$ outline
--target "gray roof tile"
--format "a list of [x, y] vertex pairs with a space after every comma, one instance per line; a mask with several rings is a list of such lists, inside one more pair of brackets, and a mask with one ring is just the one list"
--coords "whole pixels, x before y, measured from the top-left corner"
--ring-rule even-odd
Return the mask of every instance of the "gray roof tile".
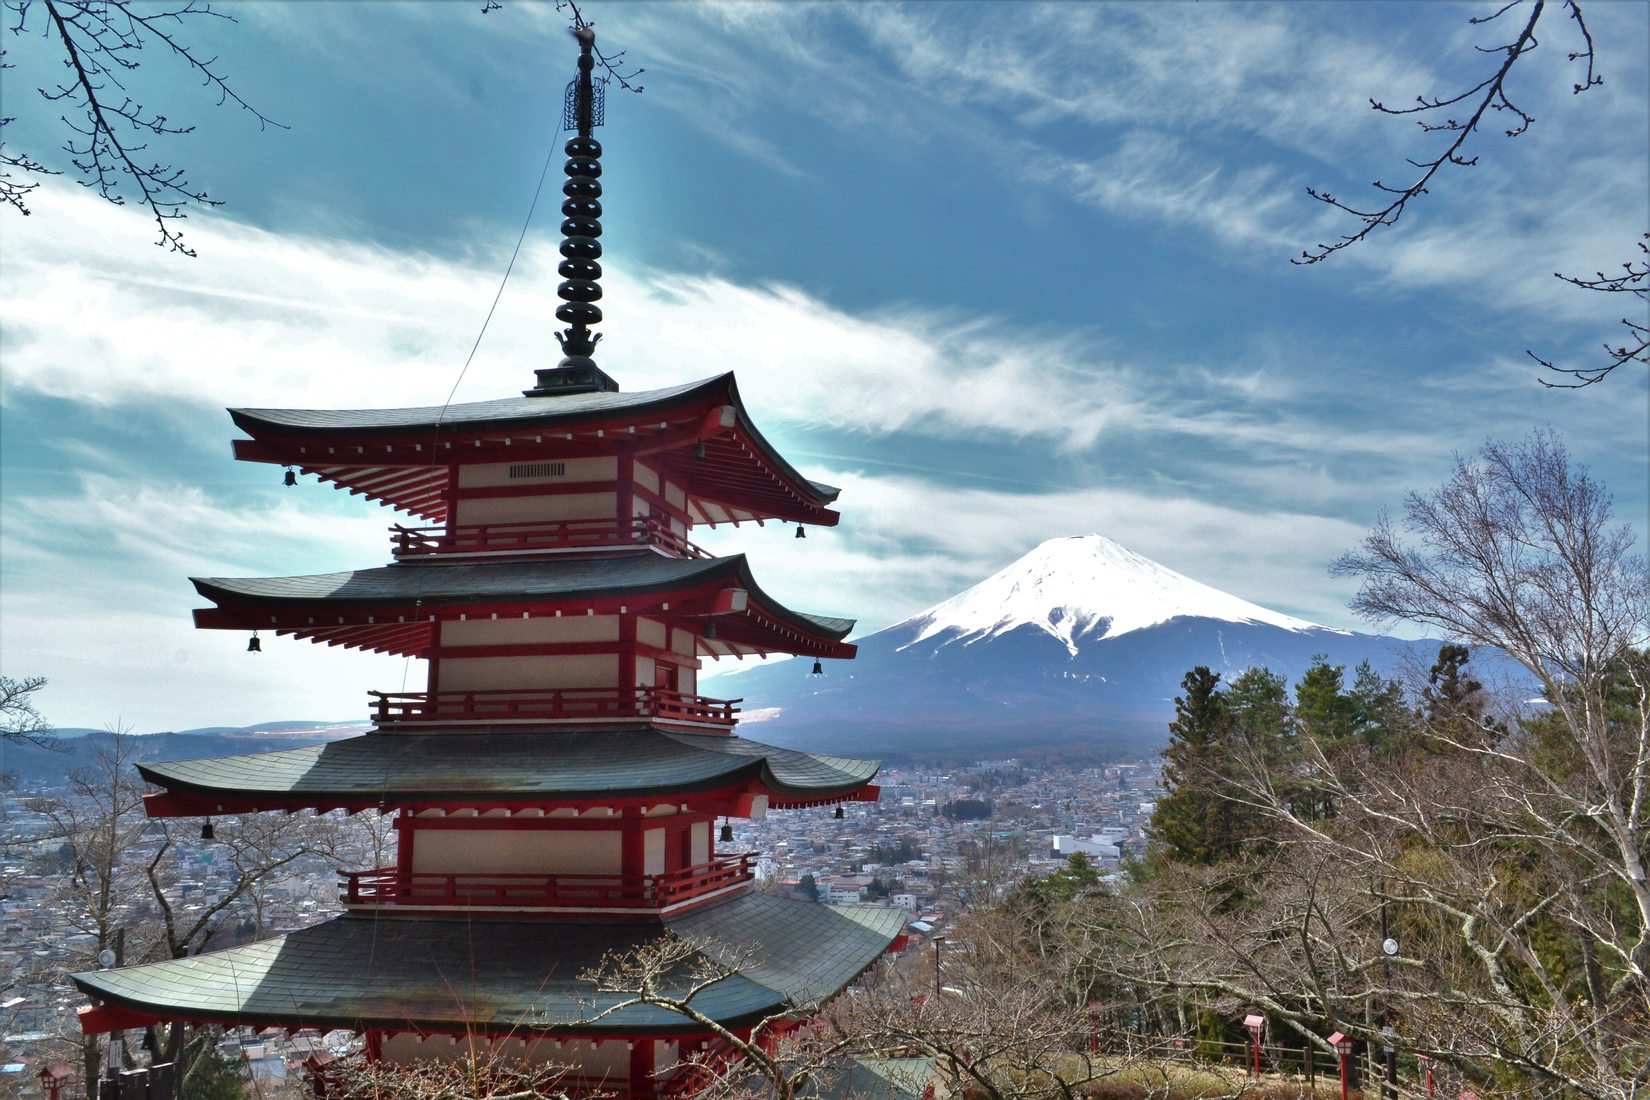
[[682, 935], [707, 955], [735, 965], [738, 972], [705, 989], [693, 1002], [708, 1015], [735, 1026], [837, 993], [875, 960], [904, 926], [901, 909], [849, 910], [749, 892], [675, 918], [659, 921], [580, 923], [349, 916], [261, 942], [177, 960], [72, 975], [80, 990], [100, 1000], [166, 1018], [251, 1021], [292, 1026], [420, 1027], [432, 1030], [601, 1031], [612, 1033], [695, 1032], [693, 1023], [662, 1008], [633, 1005], [595, 1025], [583, 1022], [620, 997], [598, 994], [578, 976], [609, 952], [623, 952], [669, 931]]
[[643, 726], [628, 728], [393, 732], [379, 731], [326, 744], [262, 753], [138, 765], [145, 778], [161, 786], [201, 794], [241, 795], [265, 802], [303, 806], [371, 801], [472, 802], [479, 798], [545, 799], [685, 793], [756, 778], [779, 795], [814, 797], [851, 791], [875, 778], [877, 762], [817, 755], [770, 746], [725, 734], [675, 734]]

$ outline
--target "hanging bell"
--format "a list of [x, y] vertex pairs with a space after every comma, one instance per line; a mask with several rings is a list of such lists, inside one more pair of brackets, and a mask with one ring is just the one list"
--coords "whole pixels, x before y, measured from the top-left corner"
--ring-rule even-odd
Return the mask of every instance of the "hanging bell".
[[297, 485], [297, 476], [295, 472], [292, 468], [288, 467], [285, 471], [283, 482], [285, 486], [290, 487]]
[[844, 809], [841, 805], [837, 805], [834, 810], [833, 817], [838, 820], [844, 819], [845, 815]]
[[210, 841], [215, 839], [215, 829], [211, 819], [207, 818], [202, 825], [200, 833], [200, 839], [204, 841]]
[[725, 821], [721, 828], [719, 838], [721, 843], [731, 843], [734, 839], [734, 834], [731, 824]]
[[702, 633], [702, 637], [706, 639], [715, 639], [717, 636], [716, 623], [712, 620], [707, 620]]
[[821, 661], [817, 658], [813, 663], [810, 676], [819, 677], [823, 677], [823, 670]]
[[804, 526], [798, 525], [796, 529], [795, 539], [803, 539], [806, 537]]
[[703, 461], [706, 457], [706, 447], [703, 441], [695, 442], [693, 453], [694, 460]]
[[261, 642], [255, 630], [248, 642], [246, 651], [249, 653], [257, 653], [261, 652]]

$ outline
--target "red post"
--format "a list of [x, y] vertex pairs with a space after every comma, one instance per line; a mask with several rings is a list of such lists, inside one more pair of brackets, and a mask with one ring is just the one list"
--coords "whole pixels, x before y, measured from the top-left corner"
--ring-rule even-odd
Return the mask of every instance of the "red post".
[[1418, 1055], [1417, 1058], [1424, 1072], [1426, 1096], [1431, 1099], [1435, 1094], [1435, 1084], [1434, 1080], [1432, 1058], [1426, 1055]]
[[1266, 1024], [1265, 1017], [1258, 1014], [1248, 1014], [1242, 1022], [1252, 1037], [1253, 1065], [1253, 1075], [1258, 1079], [1261, 1074], [1261, 1063], [1260, 1052], [1262, 1035]]
[[1330, 1036], [1328, 1041], [1336, 1052], [1339, 1060], [1339, 1064], [1342, 1100], [1348, 1100], [1348, 1057], [1351, 1052], [1353, 1044], [1342, 1032], [1337, 1031]]
[[1101, 1003], [1097, 1001], [1088, 1001], [1087, 1005], [1090, 1027], [1090, 1053], [1098, 1055], [1098, 1019]]

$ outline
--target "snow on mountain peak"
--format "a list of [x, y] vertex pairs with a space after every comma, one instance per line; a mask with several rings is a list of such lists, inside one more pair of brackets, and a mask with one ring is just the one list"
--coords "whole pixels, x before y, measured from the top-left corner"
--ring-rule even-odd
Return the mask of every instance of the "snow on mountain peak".
[[1075, 657], [1079, 638], [1087, 635], [1113, 637], [1183, 616], [1195, 616], [1241, 623], [1263, 623], [1294, 631], [1325, 629], [1309, 622], [1274, 612], [1196, 581], [1137, 554], [1104, 536], [1092, 534], [1048, 540], [994, 575], [900, 624], [920, 628], [909, 645], [953, 630], [964, 643], [995, 637], [1023, 625], [1033, 626], [1060, 640]]

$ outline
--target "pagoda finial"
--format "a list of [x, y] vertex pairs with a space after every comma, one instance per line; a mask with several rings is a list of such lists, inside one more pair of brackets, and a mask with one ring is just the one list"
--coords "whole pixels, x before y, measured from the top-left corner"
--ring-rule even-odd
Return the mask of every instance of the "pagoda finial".
[[556, 367], [535, 370], [539, 385], [523, 393], [532, 396], [619, 390], [618, 384], [598, 368], [592, 356], [602, 335], [591, 333], [590, 326], [602, 321], [600, 275], [601, 237], [601, 144], [591, 136], [593, 128], [603, 123], [603, 87], [593, 80], [595, 29], [579, 19], [572, 31], [580, 46], [577, 76], [566, 87], [562, 127], [577, 134], [565, 144], [564, 191], [560, 274], [564, 277], [557, 290], [562, 302], [554, 315], [570, 327], [556, 334], [564, 356]]

